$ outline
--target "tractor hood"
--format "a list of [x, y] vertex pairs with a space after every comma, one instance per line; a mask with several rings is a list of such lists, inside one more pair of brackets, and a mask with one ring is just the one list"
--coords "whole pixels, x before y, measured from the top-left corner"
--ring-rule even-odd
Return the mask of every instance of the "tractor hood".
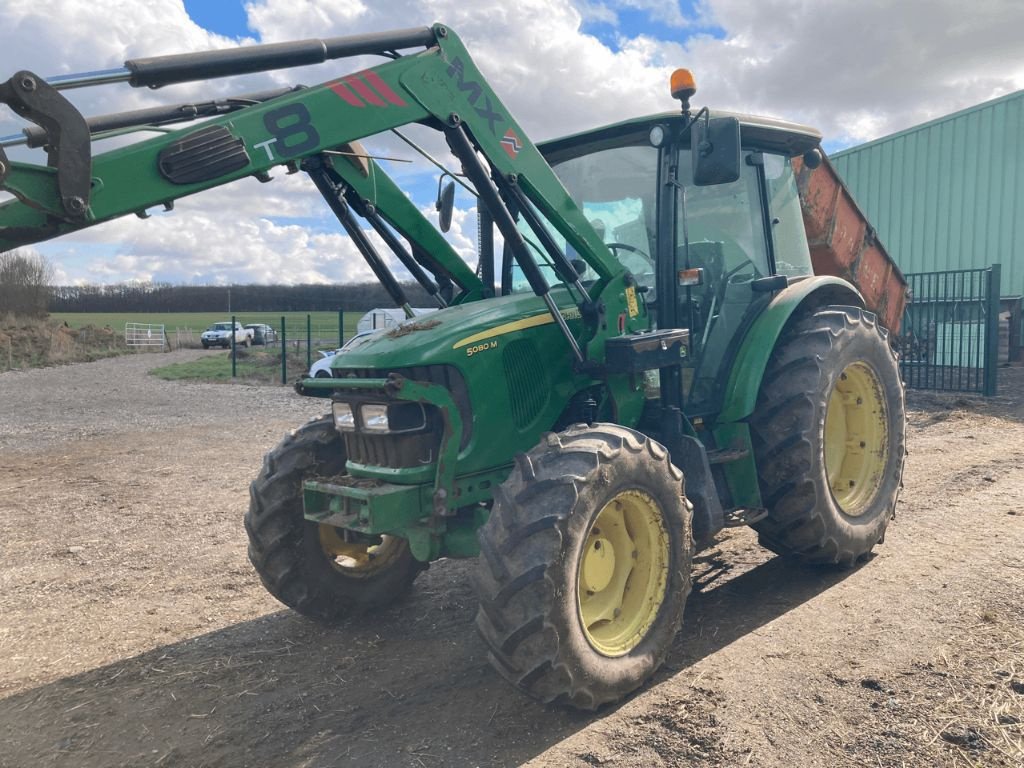
[[[461, 415], [462, 430], [458, 458], [460, 472], [471, 473], [505, 465], [511, 452], [527, 451], [536, 443], [539, 425], [554, 425], [573, 395], [591, 380], [573, 369], [574, 358], [566, 340], [543, 300], [530, 292], [470, 302], [408, 320], [393, 328], [366, 336], [333, 358], [332, 378], [381, 379], [394, 372], [420, 384], [444, 387]], [[408, 446], [426, 439], [417, 434], [373, 436], [361, 431], [347, 437], [350, 471], [399, 483], [422, 482], [434, 464], [422, 460], [407, 462]], [[572, 332], [579, 338], [583, 322], [580, 312], [564, 289], [553, 289], [552, 296]], [[502, 440], [495, 440], [491, 432], [478, 428], [485, 424], [502, 424]], [[333, 396], [340, 401], [354, 396], [337, 390]], [[324, 396], [332, 390], [319, 387]]]
[[[478, 359], [494, 354], [508, 343], [527, 333], [544, 337], [535, 343], [564, 346], [567, 355], [570, 349], [542, 300], [530, 292], [500, 297], [449, 307], [427, 315], [406, 320], [393, 328], [364, 337], [336, 357], [332, 365], [335, 377], [344, 377], [346, 369], [386, 371], [390, 368], [408, 368], [421, 365], [451, 364], [462, 369], [470, 369]], [[552, 295], [571, 327], [578, 329], [580, 313], [564, 290], [553, 290]]]

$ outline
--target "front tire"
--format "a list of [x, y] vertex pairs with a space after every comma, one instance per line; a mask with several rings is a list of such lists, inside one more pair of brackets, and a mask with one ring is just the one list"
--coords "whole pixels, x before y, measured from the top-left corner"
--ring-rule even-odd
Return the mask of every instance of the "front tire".
[[769, 516], [756, 525], [762, 545], [779, 554], [790, 555], [808, 563], [835, 564], [847, 567], [866, 557], [883, 538], [894, 511], [900, 486], [905, 452], [905, 419], [904, 394], [896, 360], [887, 340], [887, 331], [878, 324], [875, 315], [857, 307], [824, 307], [794, 323], [779, 343], [766, 370], [751, 427], [762, 495]]
[[302, 484], [306, 477], [340, 475], [344, 470], [346, 458], [342, 439], [328, 415], [296, 429], [265, 457], [262, 470], [250, 486], [250, 506], [244, 520], [249, 539], [248, 555], [266, 589], [278, 600], [302, 614], [329, 622], [393, 602], [409, 590], [415, 577], [427, 566], [413, 558], [405, 539], [388, 536], [347, 540], [343, 530], [306, 520], [303, 515]]
[[557, 435], [550, 434], [528, 454], [518, 456], [510, 478], [496, 490], [491, 516], [479, 532], [481, 555], [475, 580], [480, 605], [476, 622], [494, 667], [501, 675], [536, 699], [590, 709], [621, 698], [637, 688], [659, 668], [682, 622], [683, 607], [689, 591], [692, 544], [689, 507], [683, 495], [683, 477], [661, 445], [632, 430], [611, 423], [577, 426]]

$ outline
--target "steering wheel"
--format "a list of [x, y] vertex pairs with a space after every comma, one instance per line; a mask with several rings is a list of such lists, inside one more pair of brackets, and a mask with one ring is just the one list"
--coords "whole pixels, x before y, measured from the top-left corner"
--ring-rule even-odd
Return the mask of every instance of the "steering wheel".
[[604, 244], [612, 251], [618, 260], [618, 256], [615, 252], [616, 248], [627, 252], [637, 254], [646, 264], [650, 269], [652, 275], [655, 270], [654, 262], [648, 254], [638, 248], [628, 244], [619, 242], [610, 242]]
[[[749, 282], [757, 278], [758, 272], [756, 264], [749, 258], [744, 258], [741, 262], [724, 274], [722, 281], [723, 285], [735, 285]], [[748, 266], [752, 268], [752, 272], [749, 276], [745, 275], [739, 276], [740, 270]], [[738, 277], [742, 279], [733, 279]]]

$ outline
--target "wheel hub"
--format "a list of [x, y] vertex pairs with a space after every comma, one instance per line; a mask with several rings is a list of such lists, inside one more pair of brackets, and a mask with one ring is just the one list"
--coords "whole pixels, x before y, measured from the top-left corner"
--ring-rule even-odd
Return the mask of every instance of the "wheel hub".
[[863, 515], [882, 484], [888, 450], [888, 418], [885, 398], [879, 378], [873, 369], [864, 362], [855, 362], [844, 369], [833, 387], [827, 407], [824, 431], [824, 449], [827, 478], [834, 498], [844, 513], [852, 517]]
[[669, 557], [669, 537], [662, 518], [662, 511], [652, 496], [640, 490], [628, 490], [619, 493], [603, 507], [593, 522], [585, 543], [579, 569], [577, 589], [580, 618], [588, 641], [597, 652], [610, 657], [626, 655], [641, 642], [654, 623], [665, 597], [668, 579]]

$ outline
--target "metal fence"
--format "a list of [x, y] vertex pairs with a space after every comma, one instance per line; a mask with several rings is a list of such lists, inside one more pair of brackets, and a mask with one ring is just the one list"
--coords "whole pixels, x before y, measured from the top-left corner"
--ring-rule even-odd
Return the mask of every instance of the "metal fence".
[[[288, 318], [282, 314], [278, 323], [267, 323], [274, 331], [273, 337], [269, 338], [264, 337], [261, 342], [267, 350], [277, 347], [280, 351], [279, 360], [281, 385], [288, 384], [289, 375], [296, 375], [309, 368], [319, 358], [319, 354], [314, 354], [314, 349], [341, 347], [345, 340], [345, 315], [343, 311], [338, 311], [336, 324], [327, 325], [312, 323], [312, 315], [306, 314], [304, 323], [288, 322]], [[238, 345], [233, 337], [230, 347], [231, 377], [236, 378], [238, 374]], [[232, 314], [231, 321], [232, 328], [238, 321], [238, 316]], [[293, 358], [290, 365], [288, 357]], [[302, 361], [297, 363], [296, 358]]]
[[1000, 265], [994, 263], [990, 268], [905, 274], [912, 297], [906, 309], [899, 339], [901, 373], [906, 386], [917, 389], [996, 395], [999, 333]]

